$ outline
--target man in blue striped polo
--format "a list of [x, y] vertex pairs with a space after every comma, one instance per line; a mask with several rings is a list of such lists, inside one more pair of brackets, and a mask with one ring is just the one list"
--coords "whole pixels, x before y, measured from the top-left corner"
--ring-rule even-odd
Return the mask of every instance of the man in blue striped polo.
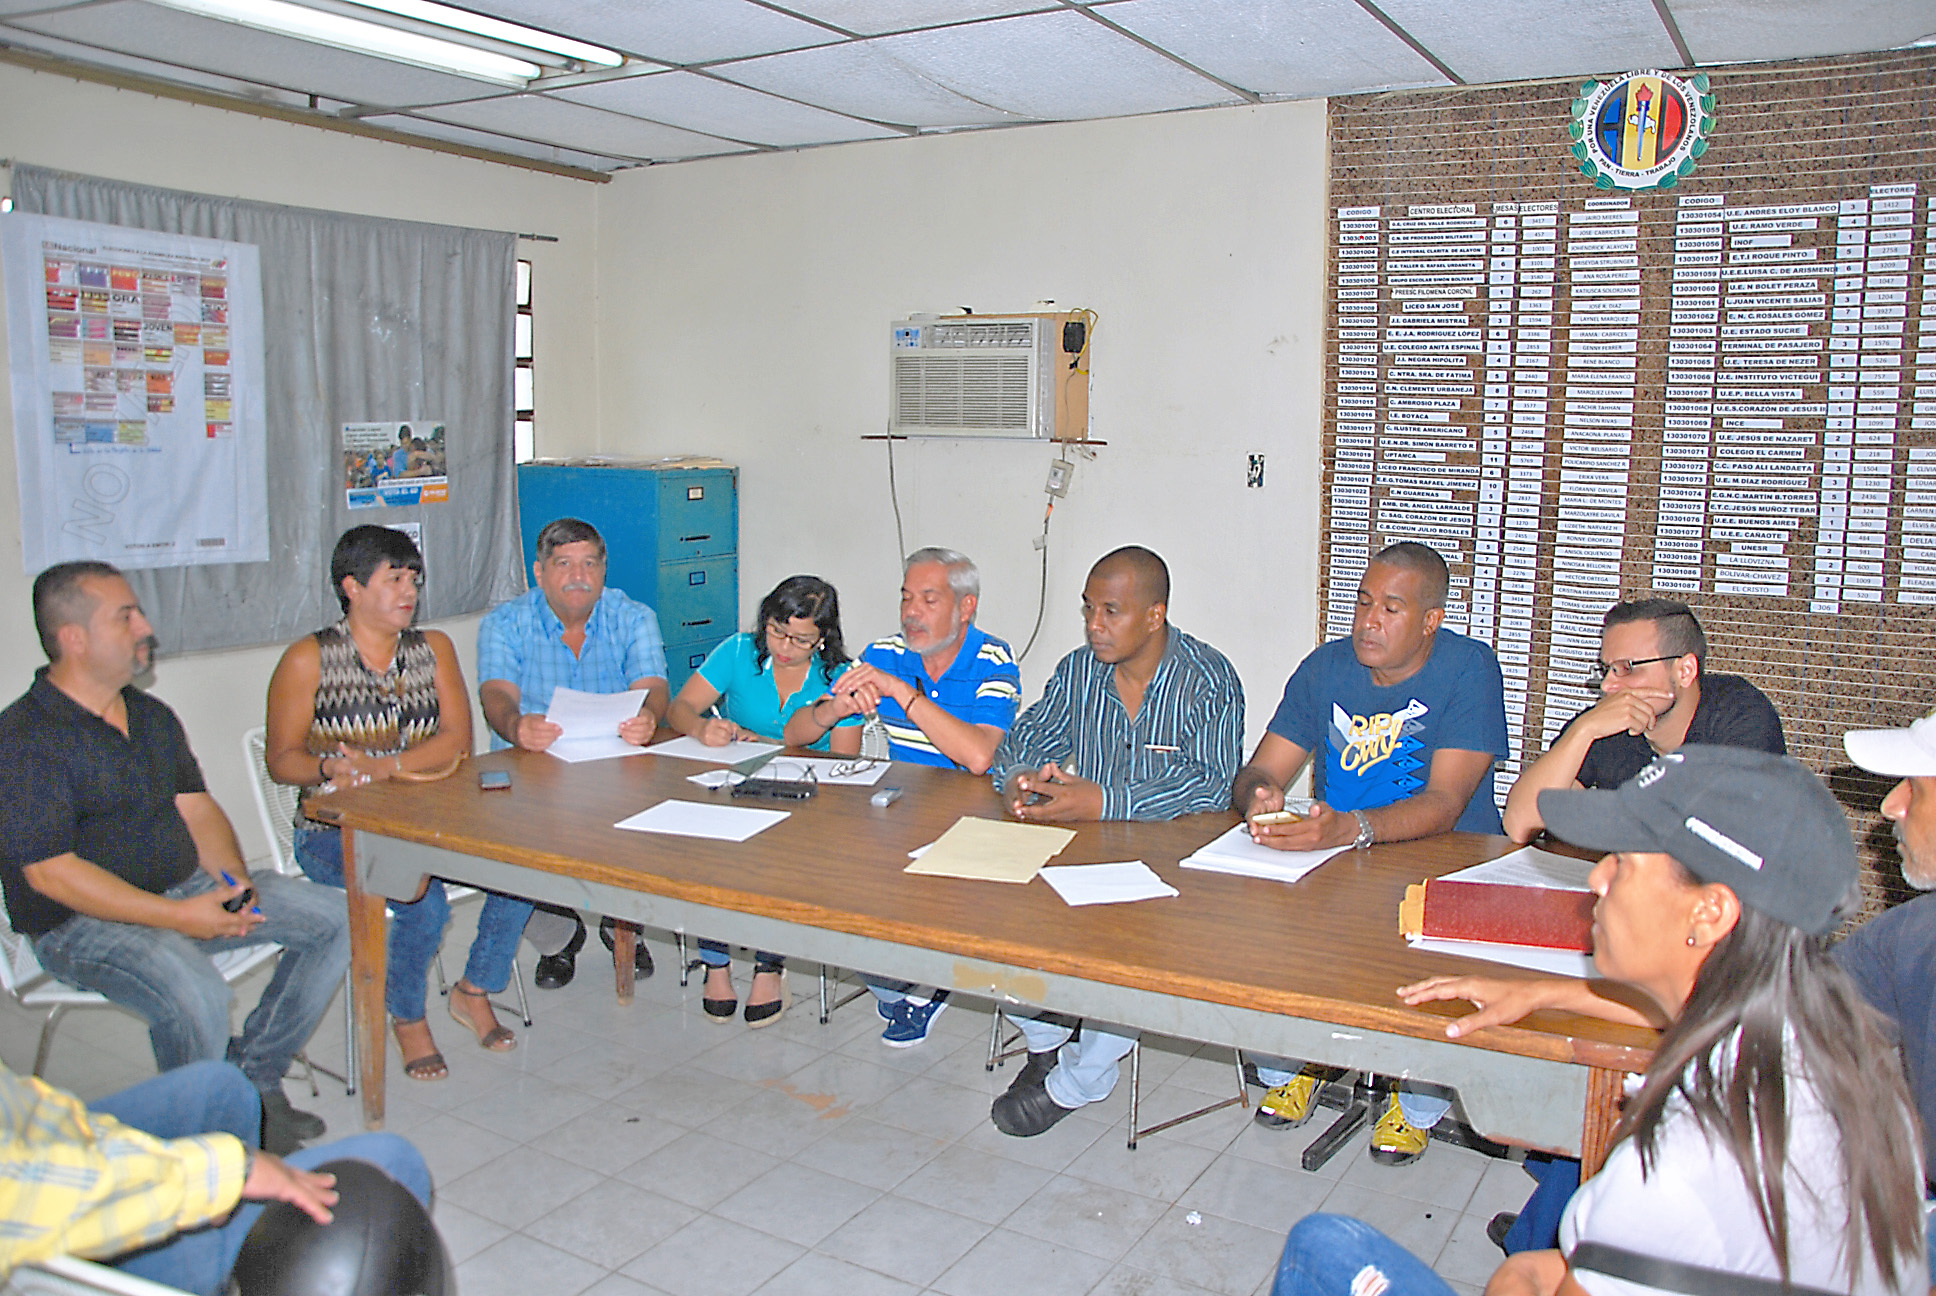
[[[1241, 755], [1244, 720], [1243, 691], [1237, 673], [1219, 652], [1166, 622], [1170, 575], [1160, 556], [1133, 545], [1116, 550], [1095, 564], [1083, 590], [1085, 644], [1060, 661], [1042, 697], [1022, 715], [997, 752], [990, 772], [1012, 815], [1027, 822], [1057, 823], [1109, 819], [1159, 820], [1226, 808]], [[1134, 1038], [1087, 1027], [1072, 1041], [1069, 1027], [1046, 1018], [1017, 1018], [1030, 1050], [1027, 1064], [991, 1110], [991, 1121], [1005, 1134], [1022, 1138], [1042, 1133], [1080, 1106], [1108, 1097]]]
[[[891, 759], [985, 774], [1015, 718], [1019, 704], [1019, 673], [1009, 644], [982, 631], [975, 623], [980, 587], [979, 569], [968, 557], [952, 549], [925, 547], [906, 557], [901, 592], [901, 633], [875, 641], [834, 685], [832, 723], [851, 715], [877, 714], [886, 732]], [[889, 1047], [904, 1048], [921, 1043], [945, 1005], [948, 992], [914, 993], [909, 983], [868, 978], [887, 1026], [880, 1039]], [[825, 731], [809, 707], [789, 721], [788, 741], [812, 741]]]

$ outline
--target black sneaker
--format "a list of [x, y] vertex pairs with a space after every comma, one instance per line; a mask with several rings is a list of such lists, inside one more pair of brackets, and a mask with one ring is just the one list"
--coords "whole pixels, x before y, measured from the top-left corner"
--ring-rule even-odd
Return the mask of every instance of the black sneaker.
[[1515, 1226], [1519, 1217], [1517, 1212], [1501, 1212], [1494, 1215], [1487, 1223], [1486, 1234], [1489, 1240], [1507, 1254], [1506, 1237]]
[[305, 1141], [320, 1138], [326, 1131], [326, 1123], [317, 1116], [294, 1108], [280, 1087], [260, 1093], [262, 1111], [261, 1132], [261, 1147], [275, 1155], [284, 1156], [299, 1150]]

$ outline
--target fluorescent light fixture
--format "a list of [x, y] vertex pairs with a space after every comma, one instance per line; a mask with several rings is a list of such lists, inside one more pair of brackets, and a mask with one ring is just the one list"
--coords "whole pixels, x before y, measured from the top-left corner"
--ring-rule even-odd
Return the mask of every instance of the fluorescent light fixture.
[[394, 28], [278, 0], [152, 0], [173, 9], [377, 57], [522, 89], [544, 71], [534, 62]]
[[428, 23], [470, 33], [508, 44], [558, 55], [565, 59], [599, 67], [618, 67], [624, 63], [624, 55], [597, 46], [427, 0], [353, 0], [361, 6]]

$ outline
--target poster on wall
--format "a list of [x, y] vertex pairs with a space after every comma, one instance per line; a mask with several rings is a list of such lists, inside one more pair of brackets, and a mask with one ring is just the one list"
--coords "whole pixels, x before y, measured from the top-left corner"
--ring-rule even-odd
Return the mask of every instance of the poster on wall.
[[449, 497], [444, 423], [421, 419], [401, 422], [343, 423], [341, 430], [347, 508], [354, 509], [403, 506], [446, 502]]
[[0, 215], [0, 261], [4, 270], [24, 567], [29, 574], [64, 560], [98, 559], [129, 569], [267, 561], [268, 556], [262, 310], [259, 248], [250, 245], [15, 212]]

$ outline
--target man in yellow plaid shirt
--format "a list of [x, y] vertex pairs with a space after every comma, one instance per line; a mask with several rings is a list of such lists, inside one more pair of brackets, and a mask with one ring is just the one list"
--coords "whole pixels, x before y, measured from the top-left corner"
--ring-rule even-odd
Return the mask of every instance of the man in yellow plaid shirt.
[[0, 1067], [0, 1265], [0, 1282], [19, 1265], [65, 1254], [109, 1262], [143, 1279], [210, 1296], [225, 1290], [239, 1250], [262, 1206], [242, 1204], [287, 1201], [324, 1224], [337, 1200], [334, 1175], [315, 1173], [311, 1167], [345, 1158], [372, 1162], [428, 1205], [431, 1185], [425, 1161], [411, 1144], [394, 1134], [363, 1134], [297, 1153], [286, 1160], [256, 1149], [261, 1114], [257, 1092], [240, 1070], [223, 1062], [199, 1062], [171, 1071], [91, 1105], [36, 1079], [22, 1078]]

